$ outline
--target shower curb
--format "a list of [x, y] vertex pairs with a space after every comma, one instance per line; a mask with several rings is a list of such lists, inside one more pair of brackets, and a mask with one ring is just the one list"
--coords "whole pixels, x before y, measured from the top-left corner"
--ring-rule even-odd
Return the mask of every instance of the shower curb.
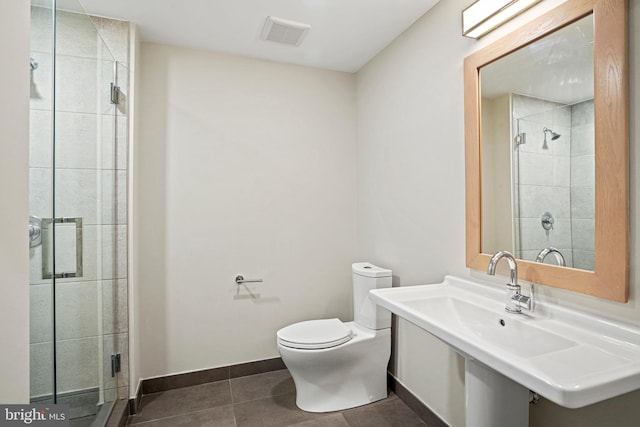
[[128, 419], [129, 413], [129, 402], [125, 399], [119, 399], [115, 404], [106, 422], [105, 427], [121, 427], [125, 426]]

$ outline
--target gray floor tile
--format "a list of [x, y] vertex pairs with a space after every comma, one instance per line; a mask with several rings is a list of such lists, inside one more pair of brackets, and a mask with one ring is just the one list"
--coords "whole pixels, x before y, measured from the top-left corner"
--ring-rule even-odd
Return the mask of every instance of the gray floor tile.
[[233, 405], [226, 405], [209, 409], [161, 419], [138, 424], [139, 427], [235, 427], [235, 422]]
[[281, 394], [295, 393], [295, 386], [288, 370], [284, 369], [270, 372], [231, 379], [230, 382], [232, 397], [234, 403], [239, 403], [268, 397]]
[[396, 396], [393, 395], [387, 399], [368, 405], [344, 411], [342, 413], [347, 422], [350, 427], [410, 427], [427, 426], [422, 420]]
[[341, 413], [336, 413], [327, 415], [320, 418], [291, 425], [290, 427], [350, 427], [349, 425]]
[[228, 381], [219, 381], [211, 383], [161, 392], [143, 396], [142, 403], [142, 409], [140, 413], [131, 418], [130, 424], [135, 424], [147, 421], [179, 415], [211, 408], [218, 406], [226, 405], [231, 403], [231, 395]]
[[305, 412], [298, 409], [295, 404], [295, 393], [284, 394], [237, 404], [234, 404], [237, 427], [281, 427], [288, 426], [326, 416], [328, 414], [318, 414]]
[[141, 413], [129, 419], [129, 423], [141, 427], [202, 427], [206, 426], [223, 427], [425, 427], [426, 425], [396, 394], [390, 393], [388, 398], [368, 405], [340, 412], [326, 413], [311, 413], [300, 410], [295, 404], [295, 386], [288, 371], [286, 369], [249, 376], [145, 395], [142, 400]]
[[94, 416], [90, 416], [78, 418], [70, 419], [69, 422], [70, 427], [89, 427], [92, 425], [96, 418], [95, 414]]

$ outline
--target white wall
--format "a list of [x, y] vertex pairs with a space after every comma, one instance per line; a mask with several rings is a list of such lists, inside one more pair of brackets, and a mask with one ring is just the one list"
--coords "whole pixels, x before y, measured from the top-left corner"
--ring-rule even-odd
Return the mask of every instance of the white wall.
[[[445, 274], [465, 274], [464, 195], [463, 96], [462, 59], [472, 43], [460, 36], [460, 8], [451, 1], [442, 1], [358, 73], [358, 256], [394, 270], [394, 286], [439, 282]], [[400, 320], [396, 329], [395, 361], [392, 368], [399, 380], [447, 422], [454, 426], [464, 426], [464, 361], [445, 345], [411, 324]]]
[[[358, 256], [394, 269], [395, 282], [404, 285], [437, 282], [446, 274], [470, 275], [485, 279], [484, 272], [470, 272], [465, 268], [463, 75], [462, 66], [464, 57], [511, 31], [517, 26], [562, 2], [552, 0], [544, 2], [478, 42], [460, 37], [460, 13], [468, 4], [469, 0], [450, 0], [439, 3], [358, 73]], [[464, 386], [462, 360], [444, 345], [412, 326], [400, 321], [396, 359], [393, 368], [400, 381], [417, 395], [452, 426], [464, 426]], [[640, 3], [630, 1], [631, 148], [631, 250], [630, 303], [621, 304], [545, 287], [538, 287], [542, 296], [569, 305], [575, 305], [640, 325], [640, 272], [638, 262], [640, 246], [638, 223], [640, 178], [636, 168], [640, 163], [640, 151], [637, 147], [640, 124], [637, 120], [640, 91], [637, 77], [640, 72]], [[531, 409], [531, 426], [569, 425], [592, 426], [610, 425], [634, 426], [640, 415], [637, 403], [640, 391], [583, 409], [567, 410], [546, 401]]]
[[512, 251], [520, 245], [515, 245], [512, 208], [513, 204], [511, 186], [512, 162], [510, 114], [511, 106], [511, 96], [507, 94], [496, 98], [482, 98], [483, 111], [482, 116], [482, 142], [481, 169], [483, 174], [482, 187], [482, 252], [493, 253], [499, 250], [507, 250]]
[[30, 3], [22, 0], [4, 0], [0, 5], [0, 57], [2, 61], [1, 75], [4, 82], [3, 92], [4, 102], [0, 103], [0, 176], [0, 199], [2, 203], [0, 216], [0, 263], [2, 296], [0, 300], [0, 336], [2, 340], [2, 350], [0, 354], [0, 402], [4, 404], [13, 403], [29, 403], [29, 338], [28, 237], [28, 163], [29, 141], [29, 47]]
[[[353, 75], [167, 46], [142, 43], [139, 130], [140, 134], [136, 160], [138, 213], [135, 219], [139, 242], [140, 365], [142, 378], [277, 357], [275, 331], [295, 321], [324, 317], [351, 319], [351, 263], [355, 261], [356, 183], [356, 146], [355, 79]], [[234, 285], [235, 274], [244, 274], [246, 278], [264, 278], [264, 283], [245, 288]]]
[[[140, 106], [137, 93], [140, 84], [141, 74], [138, 70], [141, 43], [137, 26], [133, 23], [129, 23], [129, 100], [128, 109], [133, 113], [129, 115], [128, 160], [129, 175], [128, 186], [128, 196], [127, 203], [129, 224], [137, 224], [140, 220], [138, 215], [137, 196], [138, 171], [137, 164], [138, 147], [137, 143], [139, 130], [137, 124], [137, 119], [140, 115]], [[129, 280], [128, 293], [129, 352], [129, 396], [136, 398], [140, 381], [140, 373], [141, 369], [140, 362], [140, 329], [139, 320], [141, 316], [139, 305], [140, 298], [139, 294], [138, 275], [139, 240], [137, 228], [129, 226], [128, 233], [128, 276]]]

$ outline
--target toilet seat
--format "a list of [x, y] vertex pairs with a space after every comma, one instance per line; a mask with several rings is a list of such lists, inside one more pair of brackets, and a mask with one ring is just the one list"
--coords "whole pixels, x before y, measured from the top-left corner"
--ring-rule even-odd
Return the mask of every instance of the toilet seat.
[[323, 319], [299, 322], [280, 329], [277, 333], [278, 342], [285, 347], [300, 349], [324, 349], [334, 347], [342, 344], [352, 339], [354, 333], [348, 328], [337, 318], [331, 319]]

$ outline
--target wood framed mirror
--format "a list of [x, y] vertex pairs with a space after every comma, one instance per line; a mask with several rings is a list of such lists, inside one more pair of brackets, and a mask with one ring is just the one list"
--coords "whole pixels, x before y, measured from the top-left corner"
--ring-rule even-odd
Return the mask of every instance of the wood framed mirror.
[[[591, 102], [593, 113], [592, 172], [592, 259], [585, 265], [563, 266], [540, 263], [517, 256], [519, 278], [529, 282], [551, 286], [624, 303], [628, 300], [629, 254], [629, 200], [628, 81], [628, 47], [627, 0], [570, 0], [466, 58], [464, 62], [465, 121], [466, 213], [466, 263], [468, 268], [485, 271], [493, 249], [487, 242], [487, 227], [482, 227], [490, 221], [508, 229], [521, 219], [513, 213], [520, 210], [514, 202], [493, 206], [492, 194], [482, 185], [489, 180], [491, 160], [489, 151], [483, 148], [489, 142], [483, 130], [483, 110], [488, 108], [483, 102], [481, 73], [493, 64], [510, 57], [522, 67], [521, 51], [544, 45], [545, 38], [553, 36], [579, 21], [584, 27], [585, 17], [593, 21], [592, 50], [593, 96]], [[506, 141], [512, 156], [514, 149], [523, 139], [513, 132], [513, 113], [508, 118], [510, 133], [499, 138]], [[544, 138], [544, 150], [548, 149], [547, 138], [551, 141], [560, 138], [558, 134], [543, 126], [535, 137]], [[501, 185], [508, 185], [510, 194], [516, 193], [512, 178], [513, 164], [511, 170], [502, 175]], [[566, 77], [561, 83], [566, 85], [580, 78]], [[545, 83], [552, 84], [555, 78], [545, 77]], [[544, 221], [546, 215], [544, 206], [539, 206]], [[517, 238], [510, 236], [511, 246], [515, 246]], [[503, 249], [513, 251], [513, 247], [499, 247]], [[565, 194], [572, 194], [570, 189], [564, 189]], [[519, 96], [516, 89], [513, 94]]]

